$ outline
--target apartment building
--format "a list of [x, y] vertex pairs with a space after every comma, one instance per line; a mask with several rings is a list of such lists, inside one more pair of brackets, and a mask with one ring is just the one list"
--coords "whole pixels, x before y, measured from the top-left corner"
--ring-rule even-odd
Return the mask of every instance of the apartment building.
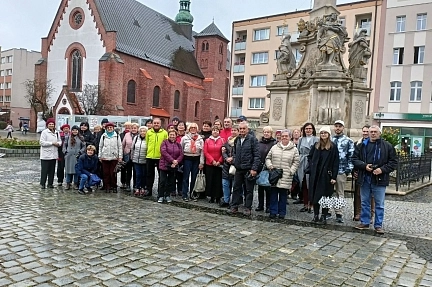
[[30, 106], [28, 102], [25, 98], [26, 90], [23, 84], [27, 79], [34, 80], [34, 65], [41, 57], [41, 53], [34, 51], [28, 51], [22, 48], [18, 49], [14, 49], [5, 50], [0, 52], [0, 106], [2, 113], [7, 112], [3, 116], [3, 118], [8, 115], [8, 119], [12, 120], [14, 126], [18, 126], [20, 116], [21, 117], [30, 117]]
[[[297, 24], [301, 18], [309, 20], [309, 10], [304, 10], [238, 21], [233, 22], [232, 39], [231, 73], [230, 80], [231, 84], [229, 106], [229, 116], [235, 118], [241, 115], [246, 116], [253, 127], [258, 127], [260, 114], [269, 110], [270, 99], [266, 97], [268, 93], [265, 86], [271, 83], [276, 72], [276, 62], [279, 46], [284, 35], [290, 34], [294, 54], [298, 63], [301, 58], [300, 48], [297, 42], [298, 34]], [[368, 86], [373, 87], [375, 83], [376, 71], [372, 68], [377, 60], [376, 45], [379, 39], [380, 22], [376, 20], [376, 16], [381, 14], [382, 1], [371, 0], [338, 5], [337, 8], [340, 12], [339, 19], [342, 25], [346, 26], [350, 39], [361, 29], [367, 29], [371, 49], [374, 53], [369, 62], [368, 75]], [[348, 52], [343, 56], [348, 67]], [[372, 92], [371, 96], [372, 100], [374, 96]]]
[[432, 4], [431, 0], [412, 0], [408, 1], [388, 0], [382, 17], [385, 22], [381, 30], [380, 56], [377, 67], [380, 72], [377, 79], [376, 93], [381, 96], [374, 101], [374, 119], [383, 127], [394, 127], [399, 128], [401, 136], [401, 148], [407, 152], [413, 152], [417, 154], [432, 151], [432, 26], [431, 16]]

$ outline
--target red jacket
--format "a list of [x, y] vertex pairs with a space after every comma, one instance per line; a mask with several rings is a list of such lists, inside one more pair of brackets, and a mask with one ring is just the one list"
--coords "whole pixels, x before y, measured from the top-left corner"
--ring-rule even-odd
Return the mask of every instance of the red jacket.
[[228, 142], [229, 137], [232, 135], [231, 128], [225, 128], [220, 131], [220, 137], [224, 139], [226, 143], [227, 142]]
[[219, 137], [215, 139], [212, 136], [206, 140], [204, 144], [204, 148], [205, 164], [210, 165], [212, 165], [213, 160], [214, 160], [222, 164], [223, 164], [222, 149], [223, 144], [224, 145], [225, 141], [224, 139], [219, 136]]

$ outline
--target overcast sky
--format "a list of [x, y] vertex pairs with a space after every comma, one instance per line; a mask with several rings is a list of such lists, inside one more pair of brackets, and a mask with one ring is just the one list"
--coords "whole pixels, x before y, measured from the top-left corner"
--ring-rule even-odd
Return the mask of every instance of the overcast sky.
[[[1, 13], [0, 24], [0, 46], [2, 46], [2, 50], [13, 48], [23, 48], [40, 51], [41, 38], [47, 36], [58, 8], [61, 0], [0, 0]], [[228, 39], [231, 39], [231, 30], [233, 21], [311, 8], [311, 0], [195, 0], [191, 0], [191, 12], [194, 17], [194, 30], [199, 32], [211, 23], [213, 18], [215, 23]], [[179, 9], [179, 0], [138, 0], [138, 1], [167, 16], [174, 19]], [[337, 4], [352, 2], [352, 0], [338, 0]], [[87, 0], [80, 0], [85, 3]]]

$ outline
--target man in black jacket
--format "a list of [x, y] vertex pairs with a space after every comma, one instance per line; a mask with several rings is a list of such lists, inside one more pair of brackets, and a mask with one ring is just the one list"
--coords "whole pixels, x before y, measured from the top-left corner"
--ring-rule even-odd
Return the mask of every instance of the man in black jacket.
[[255, 136], [250, 135], [247, 122], [243, 122], [239, 124], [239, 134], [234, 143], [233, 156], [233, 160], [236, 171], [234, 178], [234, 182], [231, 206], [229, 213], [234, 214], [238, 212], [238, 208], [243, 191], [243, 184], [245, 187], [245, 207], [244, 214], [250, 217], [253, 198], [253, 190], [257, 173], [259, 169], [260, 161], [260, 155], [258, 142]]
[[384, 233], [383, 226], [385, 190], [389, 183], [389, 174], [397, 168], [397, 159], [394, 147], [389, 143], [381, 138], [381, 130], [378, 126], [374, 125], [369, 128], [369, 138], [364, 140], [362, 144], [356, 147], [353, 158], [353, 162], [356, 169], [358, 169], [358, 184], [362, 186], [360, 190], [361, 196], [361, 212], [360, 219], [361, 223], [354, 228], [362, 230], [368, 229], [371, 222], [371, 216], [370, 207], [371, 195], [375, 200], [375, 214], [374, 227], [376, 232], [380, 234]]

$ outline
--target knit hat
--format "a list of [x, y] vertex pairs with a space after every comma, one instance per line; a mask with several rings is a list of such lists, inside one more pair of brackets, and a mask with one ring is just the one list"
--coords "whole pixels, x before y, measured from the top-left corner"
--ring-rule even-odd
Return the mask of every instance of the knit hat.
[[101, 124], [107, 124], [109, 122], [107, 118], [103, 118], [105, 119], [102, 119]]
[[80, 128], [76, 125], [74, 125], [71, 130], [78, 130], [78, 132]]
[[70, 125], [66, 124], [65, 124], [61, 126], [60, 130], [64, 131], [62, 130], [65, 128], [69, 128], [70, 130]]
[[327, 132], [330, 136], [331, 134], [331, 130], [330, 126], [323, 126], [319, 131], [319, 133], [323, 132]]
[[173, 122], [175, 120], [178, 121], [179, 123], [180, 119], [178, 116], [174, 116], [172, 119]]
[[110, 122], [107, 122], [105, 126], [106, 128], [110, 126], [114, 128], [115, 127], [114, 123]]
[[46, 125], [47, 127], [49, 123], [51, 123], [55, 124], [55, 119], [53, 118], [48, 118], [46, 121]]

